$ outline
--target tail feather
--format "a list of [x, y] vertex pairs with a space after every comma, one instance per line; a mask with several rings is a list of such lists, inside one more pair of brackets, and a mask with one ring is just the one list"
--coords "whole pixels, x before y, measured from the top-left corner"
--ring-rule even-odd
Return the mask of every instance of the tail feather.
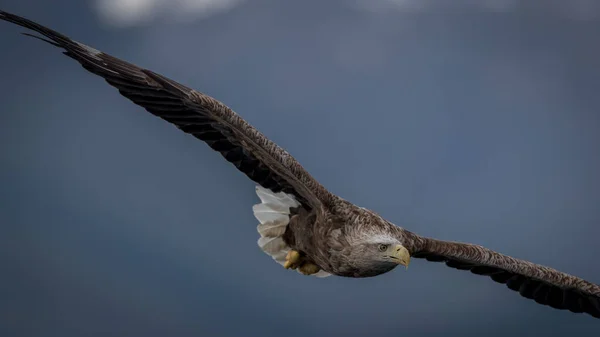
[[267, 223], [262, 223], [257, 226], [257, 229], [261, 237], [278, 237], [282, 236], [285, 232], [287, 228], [287, 223], [271, 222], [265, 222]]
[[260, 186], [256, 186], [256, 192], [258, 196], [263, 204], [267, 204], [278, 205], [283, 207], [292, 208], [298, 207], [301, 205], [294, 197], [283, 192], [274, 193], [267, 189]]
[[[258, 241], [259, 247], [267, 254], [280, 264], [284, 266], [286, 255], [291, 249], [285, 242], [282, 237], [286, 230], [290, 220], [290, 209], [300, 206], [297, 200], [291, 195], [286, 194], [282, 192], [276, 193], [257, 185], [256, 192], [262, 203], [253, 206], [253, 212], [259, 223], [257, 230], [261, 236]], [[330, 276], [330, 274], [322, 270], [313, 275], [320, 278]]]
[[281, 237], [261, 237], [258, 241], [258, 245], [262, 250], [273, 258], [277, 262], [282, 265], [285, 263], [285, 258], [287, 253], [290, 249], [285, 243]]
[[280, 205], [272, 204], [261, 203], [253, 206], [253, 210], [254, 214], [258, 221], [262, 224], [268, 222], [277, 222], [286, 225], [289, 223], [289, 217], [290, 213], [289, 210], [289, 206], [285, 207]]

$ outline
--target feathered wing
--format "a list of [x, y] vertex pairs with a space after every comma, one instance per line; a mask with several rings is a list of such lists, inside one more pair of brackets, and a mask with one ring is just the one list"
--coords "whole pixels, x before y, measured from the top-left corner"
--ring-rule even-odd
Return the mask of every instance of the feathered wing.
[[468, 270], [475, 274], [488, 276], [494, 281], [506, 284], [509, 289], [517, 291], [524, 297], [535, 300], [539, 304], [548, 305], [557, 309], [569, 310], [578, 313], [584, 312], [600, 319], [600, 286], [550, 268], [501, 254], [480, 246], [466, 243], [444, 241], [421, 237], [416, 237], [412, 249], [412, 256], [416, 258], [424, 258], [429, 261], [444, 262], [447, 266], [462, 270]]
[[173, 124], [183, 131], [205, 142], [213, 149], [219, 152], [252, 180], [264, 187], [276, 192], [282, 191], [293, 195], [303, 204], [311, 208], [318, 208], [329, 201], [332, 195], [322, 186], [287, 152], [268, 139], [229, 108], [219, 101], [151, 71], [126, 62], [73, 40], [68, 37], [32, 21], [0, 10], [0, 19], [28, 28], [42, 35], [47, 39], [33, 36], [65, 50], [64, 54], [76, 60], [87, 70], [103, 78], [124, 96], [153, 114]]

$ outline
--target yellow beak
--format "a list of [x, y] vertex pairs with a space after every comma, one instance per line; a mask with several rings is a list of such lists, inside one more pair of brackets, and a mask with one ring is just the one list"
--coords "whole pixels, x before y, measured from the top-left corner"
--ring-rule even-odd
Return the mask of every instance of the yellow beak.
[[401, 265], [405, 266], [407, 270], [410, 260], [410, 254], [409, 252], [404, 246], [400, 245], [396, 245], [392, 247], [392, 252], [391, 256], [393, 257], [394, 261]]

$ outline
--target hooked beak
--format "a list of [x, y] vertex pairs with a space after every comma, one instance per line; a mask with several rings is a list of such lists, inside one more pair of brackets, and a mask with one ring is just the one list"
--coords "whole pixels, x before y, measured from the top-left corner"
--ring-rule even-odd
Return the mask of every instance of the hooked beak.
[[404, 246], [400, 245], [396, 245], [392, 248], [391, 257], [394, 261], [395, 262], [406, 267], [406, 269], [407, 269], [410, 262], [410, 254], [409, 252]]

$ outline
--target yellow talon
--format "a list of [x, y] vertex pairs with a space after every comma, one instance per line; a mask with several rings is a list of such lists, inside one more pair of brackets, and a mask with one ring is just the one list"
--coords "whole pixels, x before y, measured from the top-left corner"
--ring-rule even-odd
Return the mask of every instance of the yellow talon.
[[302, 274], [307, 275], [311, 275], [316, 273], [320, 271], [320, 267], [312, 263], [305, 263], [298, 269]]
[[305, 275], [311, 275], [316, 273], [320, 271], [320, 267], [319, 267], [313, 263], [307, 262], [303, 259], [298, 251], [294, 250], [290, 250], [286, 256], [286, 260], [284, 264], [284, 269], [297, 269], [301, 273]]
[[298, 267], [298, 263], [300, 259], [300, 253], [294, 250], [290, 250], [286, 256], [286, 261], [284, 265], [285, 270], [286, 269], [295, 269]]

